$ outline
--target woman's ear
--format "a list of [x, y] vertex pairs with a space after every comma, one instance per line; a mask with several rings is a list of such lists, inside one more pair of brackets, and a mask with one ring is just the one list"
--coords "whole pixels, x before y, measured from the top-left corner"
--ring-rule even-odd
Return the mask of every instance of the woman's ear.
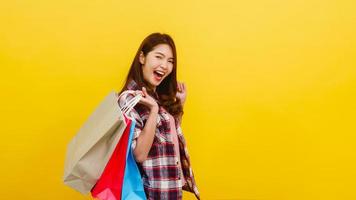
[[145, 62], [145, 57], [142, 51], [141, 50], [139, 57], [139, 62], [143, 65]]

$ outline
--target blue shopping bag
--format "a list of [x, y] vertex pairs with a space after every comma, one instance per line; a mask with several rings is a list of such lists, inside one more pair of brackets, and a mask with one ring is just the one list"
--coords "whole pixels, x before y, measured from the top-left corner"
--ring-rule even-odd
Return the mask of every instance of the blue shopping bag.
[[132, 122], [131, 124], [129, 137], [128, 146], [126, 157], [126, 164], [124, 177], [122, 189], [122, 200], [145, 200], [147, 199], [145, 194], [142, 180], [141, 175], [136, 162], [134, 158], [133, 152], [131, 147], [134, 130], [136, 122], [134, 120], [130, 119]]

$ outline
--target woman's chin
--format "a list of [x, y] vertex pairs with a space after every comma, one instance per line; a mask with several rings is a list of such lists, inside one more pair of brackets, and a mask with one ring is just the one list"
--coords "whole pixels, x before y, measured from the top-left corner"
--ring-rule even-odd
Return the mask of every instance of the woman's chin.
[[153, 82], [152, 80], [150, 84], [156, 87], [161, 83], [161, 81], [155, 80], [153, 80]]
[[151, 86], [149, 87], [155, 88], [161, 83], [156, 81], [155, 81], [151, 81], [147, 83]]

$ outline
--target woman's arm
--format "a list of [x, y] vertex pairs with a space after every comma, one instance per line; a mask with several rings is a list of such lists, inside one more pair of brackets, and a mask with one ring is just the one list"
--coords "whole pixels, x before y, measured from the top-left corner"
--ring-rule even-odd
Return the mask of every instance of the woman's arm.
[[150, 113], [147, 120], [145, 125], [140, 135], [137, 139], [136, 142], [136, 146], [133, 153], [137, 162], [141, 163], [145, 161], [146, 160], [151, 147], [153, 142], [156, 129], [157, 120], [158, 114], [158, 106], [157, 106], [150, 108]]
[[139, 103], [143, 104], [149, 108], [150, 112], [143, 129], [142, 130], [140, 134], [136, 140], [136, 146], [133, 152], [136, 161], [140, 163], [144, 162], [147, 158], [149, 152], [153, 142], [156, 129], [158, 113], [159, 108], [157, 103], [155, 99], [154, 99], [149, 95], [148, 94], [145, 88], [143, 86], [142, 91], [136, 91], [137, 93], [141, 93], [142, 97]]

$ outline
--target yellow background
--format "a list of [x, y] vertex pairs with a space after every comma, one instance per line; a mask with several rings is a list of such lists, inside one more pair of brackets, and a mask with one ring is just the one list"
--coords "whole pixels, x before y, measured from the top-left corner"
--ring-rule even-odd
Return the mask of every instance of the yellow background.
[[[356, 199], [355, 185], [356, 175], [356, 128], [355, 124], [356, 98], [356, 1], [336, 0], [283, 1], [279, 0], [225, 1], [119, 1], [65, 0], [59, 1], [37, 0], [20, 0], [16, 1], [2, 1], [0, 8], [1, 125], [0, 154], [0, 199], [49, 200], [57, 199], [76, 200], [91, 199], [62, 184], [63, 169], [66, 146], [93, 110], [109, 91], [121, 89], [134, 55], [143, 38], [155, 31], [171, 34], [175, 40], [178, 52], [178, 78], [187, 84], [188, 93], [183, 126], [198, 186], [203, 199], [278, 200], [331, 200]], [[184, 192], [184, 199], [194, 199], [193, 195]]]

